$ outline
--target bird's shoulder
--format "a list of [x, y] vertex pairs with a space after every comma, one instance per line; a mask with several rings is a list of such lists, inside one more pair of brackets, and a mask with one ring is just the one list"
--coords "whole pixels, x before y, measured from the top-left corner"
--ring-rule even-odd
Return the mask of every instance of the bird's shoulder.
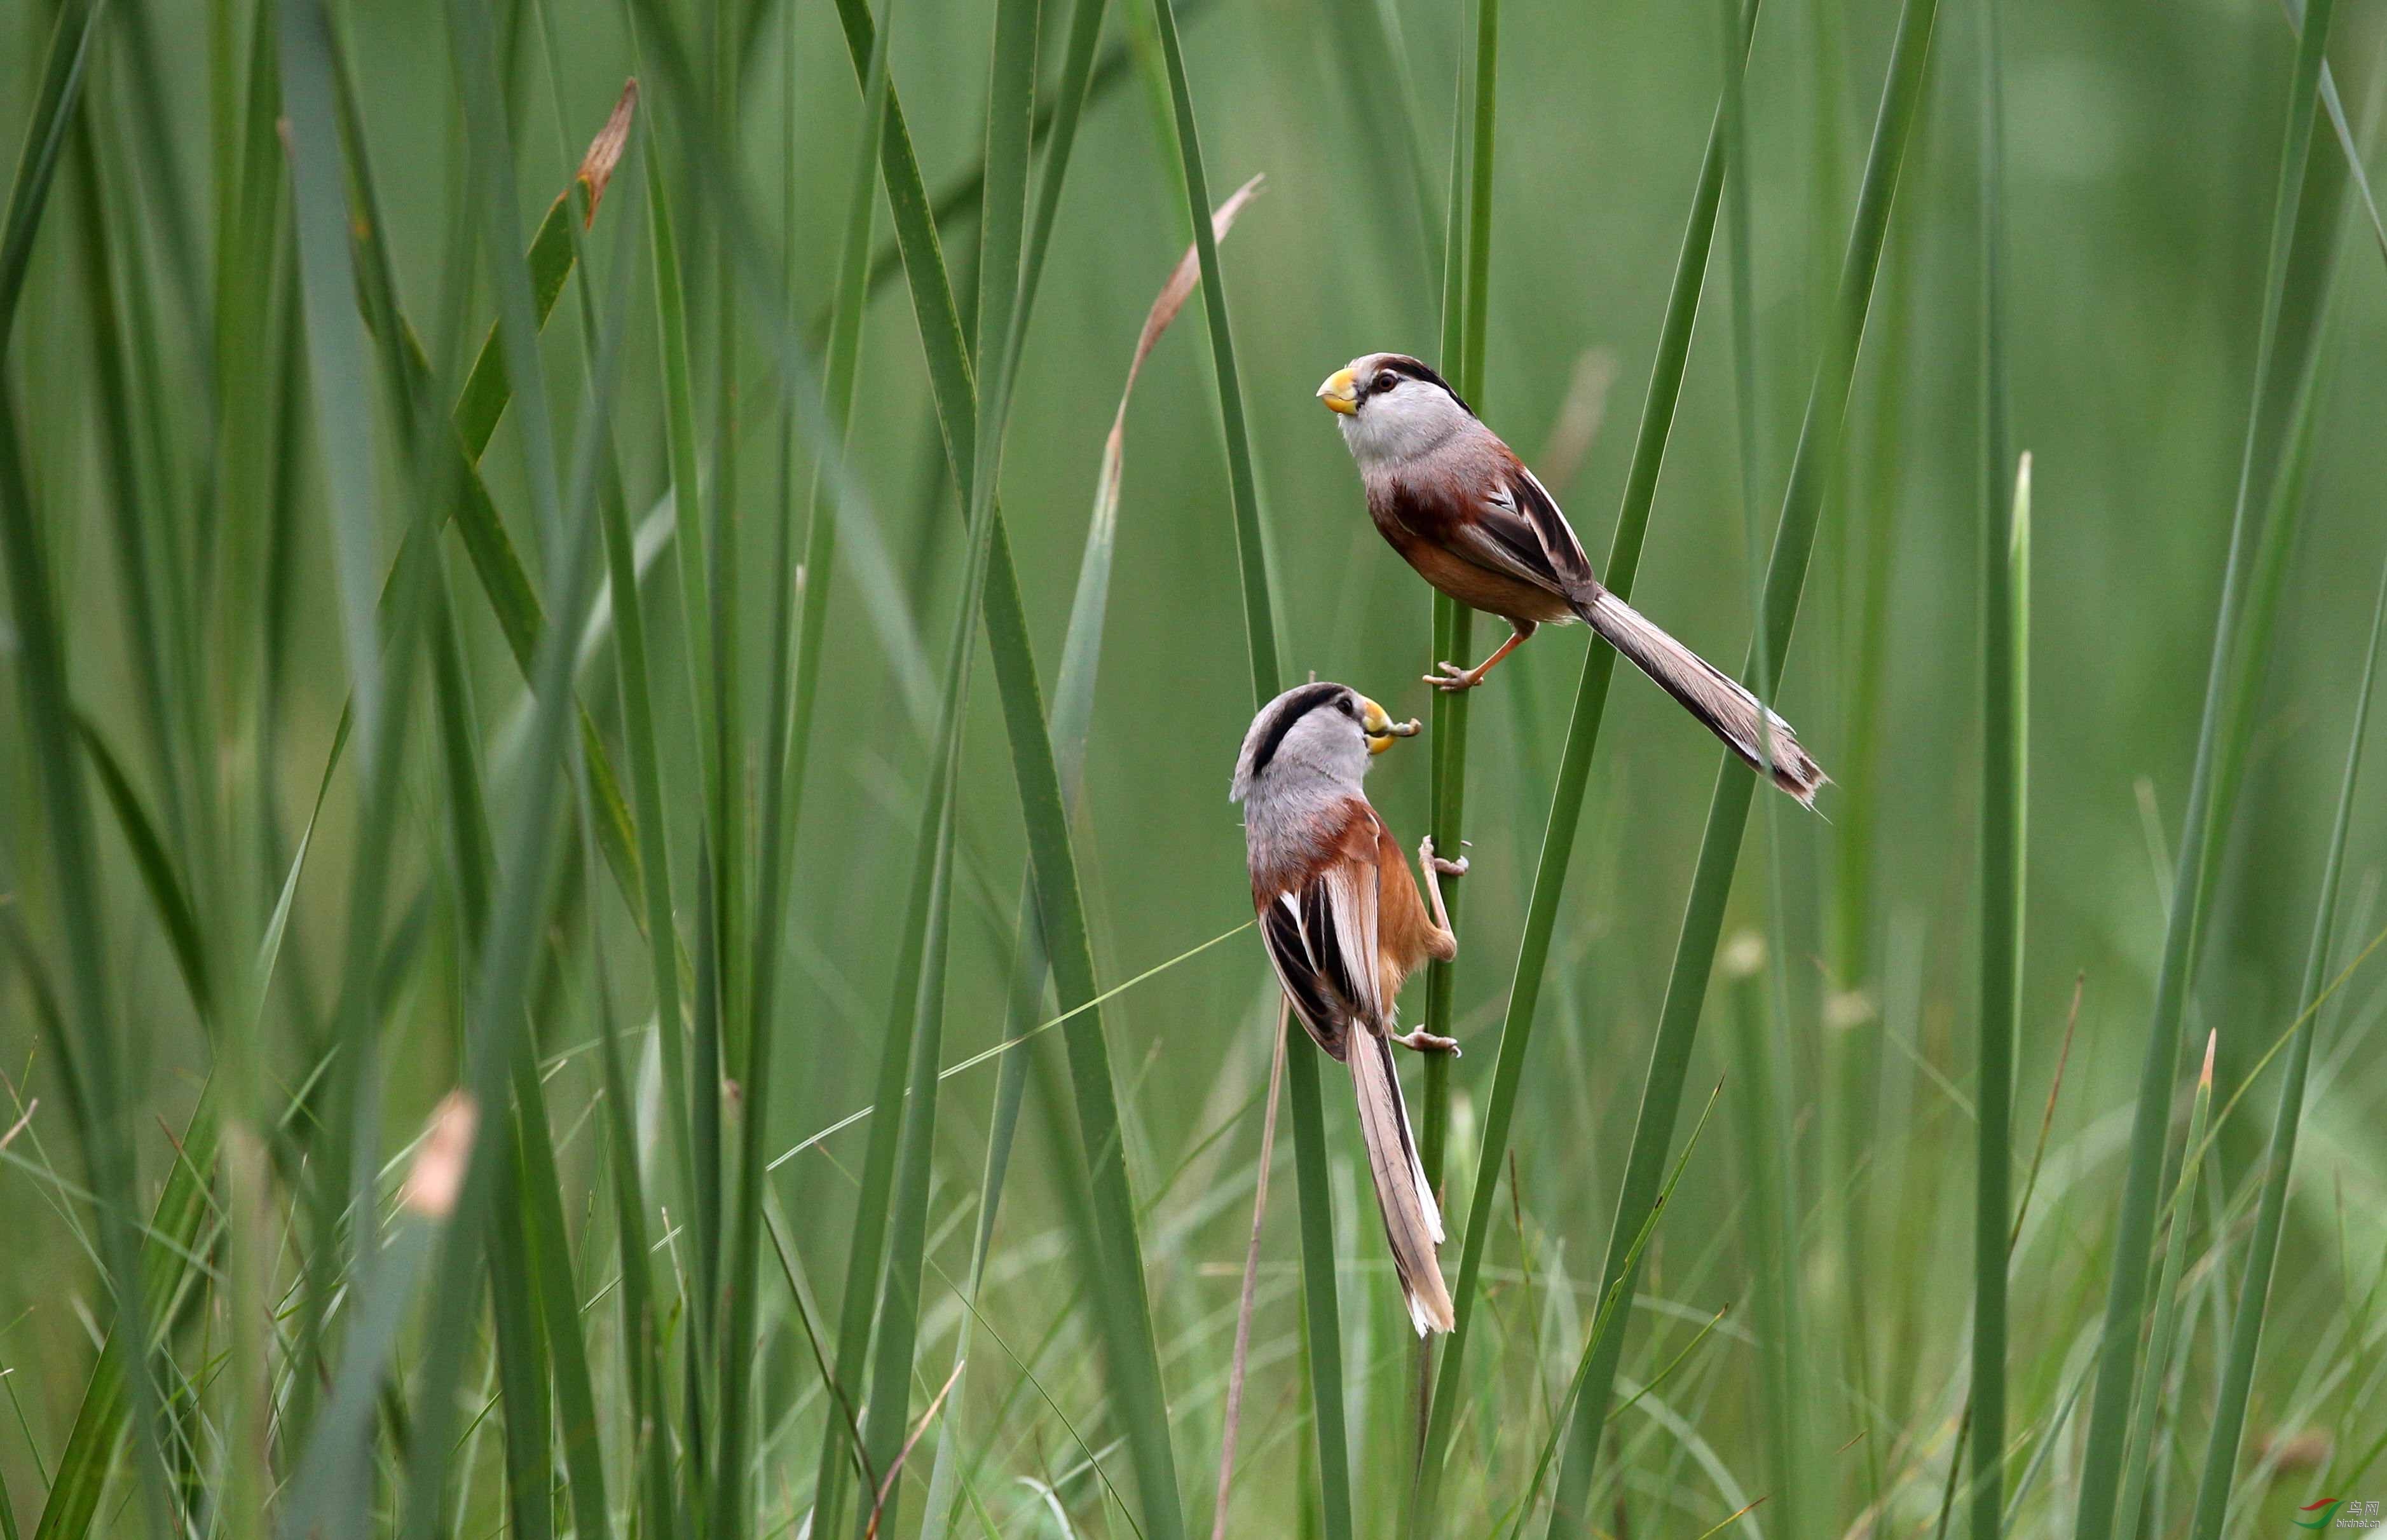
[[1323, 809], [1299, 851], [1254, 863], [1251, 873], [1256, 911], [1264, 913], [1269, 904], [1290, 895], [1298, 895], [1342, 869], [1376, 867], [1380, 839], [1386, 839], [1381, 820], [1363, 796], [1343, 798]]

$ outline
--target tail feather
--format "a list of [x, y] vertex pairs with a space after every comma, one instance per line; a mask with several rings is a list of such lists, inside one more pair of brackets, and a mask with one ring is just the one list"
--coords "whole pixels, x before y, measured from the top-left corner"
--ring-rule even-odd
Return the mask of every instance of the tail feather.
[[[1761, 743], [1761, 706], [1746, 688], [1699, 656], [1616, 596], [1600, 587], [1578, 610], [1595, 630], [1671, 695], [1753, 768], [1764, 769], [1767, 751]], [[1773, 779], [1779, 788], [1808, 807], [1829, 778], [1801, 747], [1788, 724], [1769, 710], [1762, 717], [1769, 725]]]
[[1445, 1235], [1439, 1208], [1417, 1155], [1394, 1062], [1392, 1046], [1382, 1035], [1355, 1030], [1346, 1059], [1351, 1070], [1373, 1183], [1388, 1240], [1411, 1320], [1420, 1336], [1453, 1329], [1453, 1306], [1434, 1253]]

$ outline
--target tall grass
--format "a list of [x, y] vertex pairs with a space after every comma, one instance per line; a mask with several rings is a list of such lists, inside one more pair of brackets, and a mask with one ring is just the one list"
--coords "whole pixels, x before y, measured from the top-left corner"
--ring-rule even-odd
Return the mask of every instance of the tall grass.
[[2290, 90], [2270, 230], [2265, 295], [2244, 443], [2191, 783], [2185, 808], [2118, 1219], [2076, 1521], [2079, 1540], [2106, 1540], [2123, 1472], [2122, 1441], [2131, 1405], [2157, 1193], [2161, 1183], [2181, 1027], [2216, 814], [2212, 785], [2232, 664], [2251, 668], [2257, 661], [2238, 648], [2250, 507], [2288, 265], [2311, 138], [2314, 101], [2332, 6], [2319, 0], [2305, 10]]
[[[1196, 0], [806, 7], [711, 0], [384, 8], [305, 0], [49, 0], [7, 13], [0, 128], [18, 141], [0, 227], [0, 1535], [1146, 1537], [1227, 1534], [1910, 1534], [1968, 1510], [1973, 1533], [2257, 1533], [2376, 1472], [2379, 1211], [2377, 811], [2356, 789], [2383, 624], [2368, 436], [2341, 428], [2376, 386], [2362, 287], [2334, 281], [2347, 220], [2387, 248], [2317, 6], [2270, 19], [1991, 16], [1980, 70], [1927, 69], [1937, 6], [1587, 12], [1525, 0], [1249, 15]], [[1416, 582], [1371, 529], [1310, 382], [1341, 359], [1435, 334], [1446, 372], [1549, 473], [1612, 587], [1707, 654], [1749, 625], [1748, 673], [1836, 774], [1822, 828], [1770, 802], [1762, 881], [1734, 891], [1755, 781], [1733, 764], [1697, 806], [1707, 742], [1594, 643], [1528, 648], [1481, 695], [1433, 699], [1433, 751], [1387, 756], [1370, 789], [1396, 826], [1471, 843], [1460, 967], [1429, 970], [1422, 1019], [1471, 1050], [1421, 1067], [1421, 1156], [1449, 1194], [1459, 1331], [1421, 1352], [1397, 1313], [1346, 1113], [1257, 973], [1224, 773], [1254, 704], [1312, 667], [1422, 715]], [[1585, 435], [1586, 349], [1647, 360], [1630, 433]], [[2158, 954], [2131, 785], [2144, 776], [2172, 870]], [[1841, 145], [1845, 88], [1888, 63], [1862, 182]], [[1467, 612], [1435, 599], [1433, 661], [1474, 662]], [[2185, 675], [2219, 562], [2225, 595], [2206, 690]], [[2031, 522], [2010, 443], [2030, 443], [2062, 514]], [[2221, 1029], [2207, 1089], [2179, 1083], [2191, 1022]], [[1785, 487], [1770, 447], [1802, 377], [1806, 408]], [[2143, 1009], [2156, 1029], [2130, 1067], [2098, 1048]], [[1789, 656], [1795, 621], [1819, 602], [1846, 632]], [[2029, 1150], [2007, 1126], [2016, 1094], [2048, 1098]], [[2210, 447], [2242, 421], [2235, 501]], [[1281, 1053], [1293, 1151], [1269, 1140]], [[1810, 248], [1850, 220], [1838, 271]]]

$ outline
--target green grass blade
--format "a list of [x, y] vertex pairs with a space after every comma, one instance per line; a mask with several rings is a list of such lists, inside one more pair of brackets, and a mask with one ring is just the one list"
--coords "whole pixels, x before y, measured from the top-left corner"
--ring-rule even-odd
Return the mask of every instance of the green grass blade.
[[[1066, 811], [1074, 814], [1080, 791], [1103, 645], [1122, 486], [1126, 417], [1137, 375], [1149, 354], [1181, 310], [1199, 278], [1198, 251], [1190, 246], [1147, 312], [1104, 449], [1054, 696], [1051, 736]], [[970, 1286], [973, 1303], [990, 1257], [1016, 1127], [1031, 1065], [1030, 1051], [1007, 1054], [1000, 1074], [980, 1192]], [[1049, 962], [1036, 912], [1033, 876], [1024, 877], [1017, 909], [1021, 917], [1012, 964], [1011, 1016], [1004, 1035], [1009, 1043], [1038, 1029], [1035, 1019], [1049, 979]], [[941, 1440], [931, 1479], [924, 1540], [941, 1540], [948, 1529], [960, 1472], [954, 1438]], [[1221, 241], [1261, 183], [1255, 176], [1211, 214], [1214, 235]], [[974, 1316], [965, 1316], [955, 1351], [956, 1371], [966, 1356]]]
[[104, 0], [75, 0], [59, 7], [44, 61], [27, 132], [12, 179], [5, 225], [0, 223], [0, 349], [10, 337], [50, 185], [79, 103], [90, 50], [105, 10]]
[[[506, 1448], [516, 1532], [541, 1537], [554, 1533], [549, 1460], [559, 1414], [576, 1533], [600, 1538], [611, 1534], [596, 1433], [594, 1389], [586, 1357], [544, 1092], [527, 1042], [515, 1054], [505, 1158], [513, 1200], [499, 1205], [491, 1247], [491, 1286], [506, 1411]], [[474, 937], [484, 933], [495, 862], [462, 662], [442, 578], [435, 614], [435, 688], [449, 787], [448, 823], [466, 926]]]
[[294, 211], [314, 425], [327, 487], [344, 641], [366, 751], [379, 731], [381, 663], [373, 617], [380, 555], [373, 473], [375, 437], [363, 331], [354, 312], [356, 280], [338, 146], [331, 24], [321, 0], [296, 0], [280, 10], [279, 46], [284, 109], [290, 124]]
[[[1485, 1117], [1484, 1149], [1504, 1151], [1576, 831], [1615, 655], [1609, 648], [1588, 648], [1538, 862]], [[1622, 597], [1632, 591], [1682, 385], [1714, 233], [1724, 170], [1720, 118], [1711, 128], [1671, 285], [1616, 530], [1603, 572], [1606, 584]], [[1479, 1167], [1477, 1190], [1470, 1209], [1454, 1301], [1459, 1319], [1439, 1370], [1444, 1385], [1454, 1382], [1463, 1362], [1491, 1212], [1485, 1168]], [[1436, 1496], [1455, 1407], [1435, 1395], [1421, 1449], [1410, 1534], [1429, 1533], [1429, 1505]], [[1561, 1471], [1560, 1502], [1564, 1504], [1572, 1457]], [[1755, 5], [1748, 9], [1744, 29], [1754, 27]], [[1489, 1164], [1497, 1182], [1497, 1158]]]
[[2170, 1233], [2156, 1291], [2154, 1314], [2146, 1359], [2142, 1365], [2124, 1459], [2125, 1477], [2116, 1528], [2118, 1534], [2136, 1535], [2153, 1470], [2150, 1456], [2179, 1323], [2180, 1281], [2189, 1234], [2194, 1224], [2194, 1198], [2204, 1160], [2199, 1156], [2211, 1108], [2215, 1037], [2209, 1035], [2203, 1068], [2199, 1077], [2185, 1144], [2188, 1154], [2170, 1205]]
[[[531, 240], [524, 258], [531, 299], [531, 312], [539, 327], [545, 326], [578, 259], [578, 241], [573, 227], [575, 218], [590, 225], [625, 147], [638, 96], [636, 81], [626, 83], [613, 113], [576, 169], [572, 185], [557, 196]], [[468, 458], [478, 463], [513, 397], [500, 321], [492, 322], [453, 410], [452, 423]]]
[[[211, 1082], [180, 1137], [181, 1158], [172, 1165], [147, 1227], [155, 1241], [144, 1250], [143, 1301], [146, 1319], [170, 1330], [174, 1310], [196, 1306], [204, 1292], [187, 1287], [192, 1272], [189, 1258], [201, 1253], [203, 1231], [212, 1215], [208, 1182], [214, 1165], [221, 1091]], [[130, 1407], [122, 1343], [111, 1332], [110, 1344], [95, 1361], [34, 1530], [34, 1540], [80, 1540], [91, 1533], [102, 1494], [115, 1460]]]
[[2192, 1533], [2194, 1540], [2218, 1540], [2224, 1532], [2284, 1219], [2288, 1186], [2304, 1111], [2320, 988], [2326, 974], [2330, 944], [2370, 705], [2377, 678], [2382, 635], [2387, 635], [2387, 564], [2383, 564], [2363, 668], [2353, 709], [2347, 754], [2320, 884], [2314, 928], [2299, 993], [2299, 1023], [2291, 1047], [2262, 1171], [2260, 1195], [2240, 1287], [2198, 1489]]
[[2254, 465], [2313, 122], [2315, 95], [2333, 0], [2316, 0], [2307, 9], [2290, 89], [2270, 237], [2264, 305], [2245, 440], [2191, 789], [2186, 807], [2133, 1123], [2095, 1382], [2090, 1403], [2075, 1528], [2077, 1540], [2109, 1540], [2122, 1470], [2120, 1463], [2132, 1388], [2178, 1050], [2204, 877], [2217, 740], [2237, 642]]
[[[859, 347], [867, 296], [864, 267], [876, 208], [877, 176], [889, 90], [885, 17], [876, 32], [864, 88], [865, 130], [859, 137], [850, 186], [837, 311], [832, 322], [828, 360], [830, 410], [839, 415], [840, 433], [851, 419], [859, 368]], [[865, 1159], [856, 1232], [849, 1250], [836, 1365], [823, 1367], [831, 1399], [850, 1407], [859, 1388], [878, 1253], [884, 1241], [884, 1194], [892, 1179], [895, 1130], [874, 1130]], [[792, 774], [799, 788], [809, 755], [808, 719], [817, 683], [838, 510], [834, 478], [816, 472], [807, 559], [805, 613], [799, 657], [797, 738]], [[832, 1417], [824, 1430], [814, 1490], [813, 1521], [815, 1533], [832, 1536], [841, 1526], [843, 1494], [852, 1457], [862, 1447], [859, 1431]], [[904, 1082], [892, 1032], [881, 1048], [878, 1094]], [[860, 1267], [866, 1252], [872, 1271]]]
[[916, 855], [915, 887], [927, 882], [928, 927], [915, 999], [897, 1003], [916, 1012], [910, 1092], [904, 1107], [887, 1276], [881, 1297], [877, 1357], [862, 1435], [865, 1466], [881, 1474], [882, 1486], [861, 1526], [866, 1536], [892, 1528], [900, 1487], [886, 1483], [905, 1445], [914, 1351], [916, 1344], [944, 1018], [963, 716], [984, 586], [983, 571], [1012, 374], [1020, 338], [1016, 320], [1027, 193], [1038, 20], [1034, 0], [1001, 0], [995, 11], [985, 146], [986, 205], [981, 222], [978, 358], [983, 392], [975, 422], [964, 597], [949, 645], [936, 772]]
[[[1509, 1532], [1509, 1540], [1518, 1540], [1569, 1423], [1571, 1410], [1578, 1405], [1597, 1353], [1615, 1325], [1618, 1310], [1626, 1303], [1625, 1281], [1621, 1276], [1602, 1297], [1567, 1392], [1552, 1414], [1550, 1433], [1543, 1444], [1531, 1478], [1518, 1505], [1518, 1520]], [[1628, 1254], [1636, 1263], [1655, 1233], [1663, 1208], [1683, 1174], [1724, 1090], [1720, 1082], [1696, 1122], [1661, 1191], [1658, 1204], [1651, 1208]]]
[[[1799, 1241], [1803, 1205], [1790, 1103], [1796, 1097], [1795, 1065], [1777, 1046], [1797, 1023], [1785, 965], [1792, 915], [1783, 806], [1772, 797], [1765, 802], [1768, 906], [1764, 930], [1749, 932], [1724, 962], [1726, 977], [1738, 976], [1729, 1013], [1738, 1032], [1735, 1046], [1746, 1130], [1742, 1141], [1753, 1266], [1770, 1523], [1789, 1534], [1806, 1534], [1812, 1521], [1818, 1465], [1812, 1433], [1811, 1345]], [[1727, 179], [1724, 193], [1740, 517], [1751, 613], [1762, 612], [1764, 398], [1761, 393], [1749, 174]], [[1720, 6], [1723, 93], [1721, 120], [1727, 164], [1750, 167], [1737, 0]], [[1778, 697], [1778, 675], [1761, 625], [1751, 647], [1753, 692], [1762, 706]]]
[[[1499, 0], [1476, 0], [1472, 83], [1465, 98], [1472, 108], [1471, 125], [1455, 128], [1450, 200], [1452, 240], [1446, 268], [1442, 328], [1445, 360], [1455, 360], [1458, 388], [1479, 413], [1486, 410], [1485, 360], [1497, 107]], [[1463, 839], [1469, 718], [1473, 691], [1436, 691], [1431, 703], [1433, 776], [1430, 795], [1430, 831], [1439, 851], [1459, 852]], [[1451, 1064], [1446, 1055], [1430, 1055], [1425, 1067], [1421, 1154], [1430, 1181], [1439, 1186], [1444, 1173]], [[1472, 652], [1472, 611], [1437, 591], [1433, 600], [1433, 664], [1446, 659], [1468, 667]], [[1457, 964], [1435, 961], [1427, 965], [1426, 1031], [1449, 1037], [1456, 993]], [[1457, 184], [1463, 144], [1470, 180], [1463, 190]], [[1461, 208], [1467, 212], [1464, 253], [1456, 239]], [[1451, 908], [1451, 923], [1458, 927], [1461, 909]], [[1445, 901], [1464, 896], [1456, 887]]]
[[[676, 221], [651, 112], [644, 122], [645, 178], [650, 211], [650, 258], [657, 315], [666, 461], [676, 522], [675, 540], [689, 702], [696, 720], [705, 721], [712, 677], [707, 629], [701, 620], [709, 611], [704, 566], [704, 531], [699, 512], [702, 506], [692, 377], [688, 353], [686, 284], [680, 262]], [[676, 1045], [668, 1052], [665, 1069], [685, 1083], [685, 1068], [676, 1068], [683, 1052]], [[700, 766], [705, 765], [708, 747], [701, 733], [697, 735]], [[674, 1098], [685, 1106], [685, 1094]]]
[[[1114, 1085], [1096, 999], [1098, 989], [1057, 766], [1049, 739], [1026, 614], [1000, 511], [990, 513], [984, 618], [1059, 1003], [1076, 1015], [1065, 1031], [1080, 1138], [1087, 1155], [1100, 1251], [1088, 1258], [1112, 1381], [1139, 1477], [1145, 1534], [1156, 1540], [1181, 1540], [1183, 1526], [1162, 1383]], [[935, 228], [895, 91], [890, 85], [880, 165], [924, 341], [941, 432], [956, 472], [970, 461], [962, 448], [975, 442], [976, 398]], [[858, 80], [865, 80], [874, 31], [861, 0], [840, 0], [839, 13]]]
[[[1937, 8], [1935, 0], [1908, 0], [1902, 5], [1835, 301], [1834, 322], [1813, 375], [1767, 573], [1761, 625], [1765, 654], [1778, 670], [1788, 651], [1829, 471], [1843, 423], [1861, 338], [1879, 267], [1901, 167], [1915, 118]], [[1727, 763], [1713, 793], [1661, 1016], [1602, 1276], [1603, 1288], [1623, 1274], [1626, 1244], [1653, 1201], [1677, 1114], [1755, 783], [1749, 774]], [[1576, 1518], [1598, 1454], [1596, 1435], [1605, 1417], [1624, 1333], [1604, 1346], [1587, 1395], [1580, 1404], [1559, 1491], [1560, 1515]], [[1504, 1086], [1521, 989], [1512, 991], [1511, 1029], [1504, 1035], [1495, 1095], [1505, 1089], [1513, 1105], [1513, 1083]], [[1505, 1148], [1508, 1111], [1487, 1117], [1487, 1152]], [[1469, 1249], [1491, 1197], [1480, 1174], [1476, 1205], [1471, 1210]], [[1537, 973], [1544, 949], [1523, 954]], [[1521, 960], [1519, 985], [1529, 976]]]
[[[537, 705], [518, 773], [522, 790], [510, 818], [507, 851], [472, 994], [467, 1091], [473, 1105], [486, 1110], [503, 1105], [524, 1015], [533, 953], [543, 925], [568, 728], [576, 637], [559, 625], [543, 637], [535, 676]], [[471, 1159], [447, 1240], [438, 1257], [422, 1362], [403, 1507], [405, 1534], [425, 1540], [440, 1526], [456, 1414], [455, 1393], [470, 1342], [485, 1225], [502, 1174], [495, 1160]], [[469, 140], [474, 157], [495, 160], [510, 154], [503, 107], [499, 99], [489, 18], [472, 6], [450, 6], [451, 42], [472, 127]], [[558, 613], [576, 612], [596, 564], [595, 516], [585, 510], [593, 489], [597, 431], [590, 429], [575, 460], [569, 523], [559, 525], [562, 541], [549, 579], [549, 606]], [[514, 261], [502, 177], [485, 168], [479, 179], [481, 234], [493, 262]], [[615, 254], [616, 287], [587, 420], [601, 423], [608, 409], [621, 329], [619, 280], [630, 268]], [[519, 376], [539, 369], [534, 348], [512, 351]], [[541, 398], [516, 382], [524, 403]]]
[[[153, 380], [162, 376], [150, 338], [142, 338], [153, 352], [134, 355], [120, 287], [139, 297], [139, 284], [122, 284], [109, 256], [101, 162], [90, 112], [79, 115], [74, 128], [76, 231], [87, 281], [83, 285], [99, 400], [97, 415], [107, 447], [101, 458], [107, 473], [124, 610], [147, 733], [157, 766], [165, 831], [172, 842], [158, 849], [187, 854], [191, 848], [179, 707], [162, 634], [182, 635], [161, 601], [155, 574], [150, 533], [160, 511], [150, 494], [166, 463], [165, 452], [147, 453], [134, 432], [149, 401], [137, 402], [131, 362], [147, 365], [139, 372]], [[130, 252], [139, 253], [138, 233], [119, 229], [116, 238]], [[127, 258], [136, 272], [145, 254]], [[193, 995], [205, 1016], [203, 989]], [[123, 804], [110, 786], [111, 801]]]
[[1226, 292], [1209, 218], [1211, 207], [1193, 99], [1171, 0], [1155, 0], [1155, 19], [1169, 82], [1186, 205], [1203, 275], [1202, 291], [1227, 452], [1231, 511], [1236, 536], [1255, 706], [1272, 698], [1282, 688], [1282, 666], [1270, 604], [1257, 488]]
[[206, 949], [193, 904], [157, 827], [122, 766], [95, 725], [79, 712], [74, 715], [77, 733], [95, 769], [141, 877], [197, 1012], [205, 1021], [212, 1010]]
[[1981, 15], [1979, 174], [1983, 632], [1982, 644], [1982, 751], [1973, 1330], [1970, 1389], [1971, 1531], [1974, 1540], [1997, 1540], [2002, 1530], [2006, 1437], [2008, 1236], [2012, 1212], [2014, 1064], [2020, 1024], [2025, 905], [2023, 834], [2028, 768], [2022, 752], [2021, 643], [2010, 555], [2027, 513], [2028, 461], [2016, 473], [2010, 499], [2003, 277], [2003, 118], [1999, 0], [1984, 0]]
[[[1183, 189], [1200, 269], [1215, 382], [1224, 434], [1254, 707], [1271, 700], [1282, 688], [1281, 654], [1269, 591], [1258, 503], [1227, 295], [1208, 213], [1210, 203], [1196, 117], [1172, 0], [1155, 0], [1153, 14], [1169, 89]], [[1327, 1540], [1345, 1540], [1352, 1531], [1348, 1443], [1343, 1417], [1340, 1315], [1331, 1195], [1328, 1190], [1325, 1120], [1318, 1064], [1307, 1042], [1289, 1044], [1287, 1084], [1295, 1150], [1302, 1252], [1305, 1334]]]
[[[120, 1087], [90, 811], [81, 780], [67, 671], [63, 618], [50, 587], [48, 558], [25, 466], [14, 402], [0, 391], [0, 559], [6, 559], [18, 653], [19, 688], [55, 875], [59, 931], [68, 946], [70, 1007], [65, 1021], [75, 1038], [55, 1045], [99, 1210], [100, 1251], [117, 1299], [141, 1300], [138, 1241], [132, 1215], [133, 1163]], [[0, 357], [6, 357], [32, 248], [69, 126], [77, 109], [92, 37], [104, 6], [64, 6], [56, 25], [0, 231]], [[144, 1506], [151, 1534], [165, 1534], [171, 1518], [158, 1429], [156, 1385], [147, 1373], [149, 1323], [138, 1317], [136, 1411], [140, 1413]]]

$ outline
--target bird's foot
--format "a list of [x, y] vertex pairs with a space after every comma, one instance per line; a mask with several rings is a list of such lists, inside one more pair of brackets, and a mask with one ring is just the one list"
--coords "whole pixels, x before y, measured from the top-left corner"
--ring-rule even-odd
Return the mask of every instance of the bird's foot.
[[[1437, 853], [1431, 835], [1421, 839], [1419, 853], [1421, 865], [1445, 876], [1455, 877], [1466, 875], [1470, 868], [1469, 860], [1463, 856], [1455, 860], [1442, 858]], [[1461, 840], [1462, 848], [1471, 848], [1471, 842]]]
[[1446, 1054], [1455, 1058], [1462, 1056], [1460, 1048], [1455, 1039], [1430, 1033], [1421, 1027], [1406, 1034], [1391, 1034], [1387, 1041], [1416, 1052]]
[[1473, 688], [1480, 683], [1485, 671], [1484, 667], [1470, 669], [1445, 661], [1436, 664], [1436, 672], [1422, 676], [1425, 682], [1443, 691], [1454, 693]]

